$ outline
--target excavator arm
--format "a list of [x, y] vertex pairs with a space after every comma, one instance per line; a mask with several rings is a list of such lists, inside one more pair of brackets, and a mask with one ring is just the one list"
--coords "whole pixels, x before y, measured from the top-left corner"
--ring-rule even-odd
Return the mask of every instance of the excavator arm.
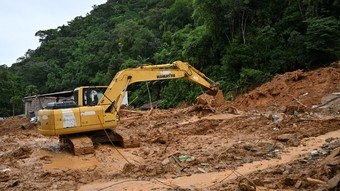
[[99, 100], [98, 105], [102, 106], [105, 113], [112, 113], [116, 114], [119, 110], [124, 96], [127, 88], [129, 85], [138, 82], [148, 81], [165, 80], [170, 79], [185, 78], [191, 81], [207, 88], [213, 92], [217, 93], [218, 87], [208, 78], [202, 73], [186, 62], [176, 61], [171, 64], [155, 65], [142, 66], [137, 68], [128, 69], [118, 72], [106, 90], [103, 97]]

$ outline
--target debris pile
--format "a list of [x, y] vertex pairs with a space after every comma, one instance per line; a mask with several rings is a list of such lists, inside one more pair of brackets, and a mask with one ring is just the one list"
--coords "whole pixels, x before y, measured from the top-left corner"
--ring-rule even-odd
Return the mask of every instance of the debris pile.
[[[264, 187], [272, 189], [285, 189], [289, 188], [294, 189], [321, 190], [335, 190], [339, 189], [340, 173], [339, 165], [340, 161], [340, 140], [333, 141], [334, 145], [326, 144], [322, 147], [328, 147], [323, 150], [325, 153], [316, 156], [312, 153], [304, 155], [301, 159], [296, 160], [287, 164], [267, 169], [259, 173], [254, 173], [249, 175], [250, 179], [256, 180], [257, 186]], [[329, 155], [329, 151], [332, 151]], [[261, 176], [261, 179], [257, 178]]]
[[280, 75], [276, 75], [273, 80], [267, 83], [244, 95], [237, 97], [235, 101], [231, 104], [239, 109], [246, 110], [256, 109], [257, 110], [271, 110], [275, 109], [282, 112], [302, 111], [309, 110], [312, 106], [316, 106], [325, 102], [324, 98], [335, 93], [340, 93], [340, 71], [336, 68], [329, 67], [327, 68], [322, 68], [314, 71], [304, 72], [301, 70], [290, 72]]
[[339, 190], [340, 105], [337, 98], [340, 91], [340, 71], [335, 68], [324, 68], [310, 72], [296, 71], [277, 76], [270, 82], [233, 101], [218, 107], [211, 102], [202, 106], [195, 105], [186, 107], [164, 110], [155, 109], [147, 111], [124, 109], [120, 111], [121, 127], [129, 130], [132, 135], [139, 138], [140, 146], [136, 148], [121, 148], [107, 144], [95, 144], [95, 153], [83, 156], [75, 156], [60, 145], [57, 137], [45, 137], [37, 133], [34, 126], [29, 125], [29, 119], [10, 118], [0, 121], [0, 190], [43, 190], [101, 190], [132, 190], [136, 188], [143, 190], [187, 189], [210, 190], [276, 190], [280, 189], [301, 190]]

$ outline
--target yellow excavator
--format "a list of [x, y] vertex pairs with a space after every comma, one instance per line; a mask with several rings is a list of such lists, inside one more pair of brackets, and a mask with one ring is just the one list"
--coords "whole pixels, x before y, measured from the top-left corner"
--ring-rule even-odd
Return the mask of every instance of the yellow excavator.
[[213, 102], [209, 101], [209, 104], [215, 106], [221, 105], [224, 101], [223, 94], [216, 84], [202, 73], [186, 62], [176, 61], [171, 64], [151, 65], [141, 66], [136, 68], [126, 69], [118, 72], [108, 86], [84, 86], [76, 88], [73, 93], [74, 99], [66, 101], [49, 103], [45, 108], [39, 111], [38, 116], [38, 132], [46, 136], [59, 136], [61, 142], [70, 145], [75, 155], [89, 154], [94, 152], [93, 142], [106, 142], [111, 141], [123, 147], [135, 147], [139, 145], [138, 137], [127, 129], [118, 125], [119, 123], [119, 111], [129, 85], [138, 82], [185, 78], [202, 86], [208, 89], [206, 93], [215, 98]]

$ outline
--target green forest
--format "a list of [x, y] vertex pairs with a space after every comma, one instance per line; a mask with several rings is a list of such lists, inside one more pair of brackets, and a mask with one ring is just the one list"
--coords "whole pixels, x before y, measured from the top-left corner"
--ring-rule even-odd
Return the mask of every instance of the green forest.
[[[13, 114], [23, 114], [23, 97], [32, 95], [73, 89], [78, 86], [87, 85], [108, 85], [116, 73], [123, 69], [148, 64], [163, 64], [178, 60], [187, 61], [219, 84], [227, 99], [232, 99], [236, 96], [270, 80], [274, 75], [298, 69], [309, 70], [326, 66], [340, 58], [340, 2], [335, 0], [171, 0], [108, 0], [105, 4], [93, 6], [93, 10], [84, 17], [76, 17], [67, 24], [54, 29], [36, 31], [36, 35], [41, 44], [36, 50], [29, 50], [10, 67], [0, 66], [0, 83], [1, 87], [0, 116], [9, 116]], [[153, 102], [160, 99], [164, 108], [173, 107], [184, 101], [193, 101], [196, 96], [201, 93], [201, 89], [196, 85], [183, 80], [149, 82]], [[133, 103], [137, 106], [148, 101], [147, 88], [145, 82], [129, 87], [130, 100], [137, 100]]]

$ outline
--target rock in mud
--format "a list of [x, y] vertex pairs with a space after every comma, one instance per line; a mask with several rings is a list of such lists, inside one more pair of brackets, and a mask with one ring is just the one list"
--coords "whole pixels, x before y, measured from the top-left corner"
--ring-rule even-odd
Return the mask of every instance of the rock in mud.
[[207, 171], [206, 171], [202, 168], [198, 167], [197, 169], [199, 169], [197, 170], [203, 173], [207, 173]]
[[239, 180], [239, 182], [238, 186], [240, 191], [256, 191], [256, 186], [251, 182], [247, 179], [245, 178], [243, 178]]
[[312, 157], [316, 157], [320, 156], [320, 153], [316, 150], [312, 150], [314, 151], [310, 151], [312, 152], [310, 153]]
[[330, 143], [334, 141], [335, 140], [337, 139], [335, 138], [332, 137], [325, 139], [325, 142]]
[[296, 135], [294, 134], [281, 134], [283, 135], [278, 135], [276, 139], [280, 141], [287, 142], [287, 141], [296, 139]]
[[247, 143], [249, 144], [247, 144], [242, 147], [246, 150], [254, 152], [258, 151], [260, 148], [257, 146], [253, 144]]
[[5, 170], [0, 170], [0, 182], [6, 182], [10, 180], [9, 170], [10, 171], [11, 170], [7, 169], [3, 169]]
[[302, 183], [302, 182], [303, 181], [299, 180], [295, 183], [294, 187], [297, 189], [301, 187]]
[[10, 186], [13, 187], [15, 187], [19, 185], [19, 180], [14, 180], [11, 184]]
[[165, 159], [160, 163], [164, 166], [166, 165], [171, 162], [170, 161], [170, 160], [171, 159], [167, 158]]

